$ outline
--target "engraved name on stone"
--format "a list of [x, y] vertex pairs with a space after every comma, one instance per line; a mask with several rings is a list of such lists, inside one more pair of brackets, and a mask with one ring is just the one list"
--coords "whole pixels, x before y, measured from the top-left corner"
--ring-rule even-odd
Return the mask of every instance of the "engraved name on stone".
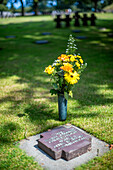
[[52, 138], [51, 136], [51, 138], [44, 141], [51, 143], [61, 140], [59, 139], [63, 139], [67, 137], [68, 136], [70, 136], [76, 133], [77, 131], [73, 129], [70, 130], [66, 132], [61, 131], [57, 133], [54, 134]]
[[[45, 140], [46, 142], [51, 143], [56, 142], [56, 141], [60, 143], [58, 143], [54, 146], [52, 147], [57, 149], [58, 149], [58, 150], [64, 147], [69, 146], [80, 141], [84, 140], [86, 137], [83, 137], [83, 135], [78, 136], [78, 137], [72, 134], [76, 134], [77, 131], [74, 129], [72, 129], [66, 132], [60, 131], [57, 133], [56, 133], [52, 135], [54, 136], [49, 139]], [[74, 136], [71, 136], [72, 135]]]
[[[77, 142], [81, 141], [87, 138], [86, 137], [79, 136], [77, 137], [76, 136], [72, 138], [70, 137], [70, 138], [66, 138], [66, 139], [64, 139], [64, 141], [58, 141], [62, 143], [59, 143], [58, 144], [54, 146], [54, 148], [60, 149], [64, 147], [69, 146], [75, 143], [77, 143]], [[76, 139], [76, 140], [75, 139]], [[75, 141], [74, 140], [75, 140]]]

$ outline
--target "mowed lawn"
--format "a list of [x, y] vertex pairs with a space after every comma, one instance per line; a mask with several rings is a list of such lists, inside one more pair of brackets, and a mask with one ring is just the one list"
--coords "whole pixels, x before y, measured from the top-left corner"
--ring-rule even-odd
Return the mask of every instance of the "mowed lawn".
[[[78, 28], [73, 26], [73, 20], [70, 28], [65, 28], [64, 22], [61, 29], [56, 29], [52, 16], [23, 17], [3, 19], [0, 19], [0, 169], [42, 169], [32, 158], [27, 156], [24, 152], [19, 149], [18, 142], [20, 140], [63, 124], [70, 123], [83, 129], [101, 140], [106, 141], [109, 145], [113, 143], [113, 37], [109, 37], [108, 33], [113, 31], [113, 14], [96, 14], [97, 17], [96, 26], [91, 26], [83, 27], [82, 25]], [[44, 71], [45, 67], [53, 63], [56, 58], [61, 54], [66, 52], [67, 43], [70, 33], [74, 36], [85, 36], [88, 38], [81, 40], [76, 38], [76, 44], [79, 52], [84, 60], [88, 65], [74, 89], [74, 97], [68, 99], [68, 111], [67, 120], [64, 122], [59, 121], [57, 103], [57, 96], [51, 96], [49, 92], [52, 86], [48, 76]], [[111, 150], [101, 157], [97, 157], [85, 165], [78, 168], [79, 169], [113, 169], [113, 150]], [[49, 44], [39, 45], [34, 43], [38, 40], [48, 40]], [[82, 31], [79, 33], [74, 33], [71, 31], [76, 29]], [[51, 32], [51, 35], [42, 35], [43, 32]], [[11, 35], [16, 36], [16, 38], [5, 38]]]

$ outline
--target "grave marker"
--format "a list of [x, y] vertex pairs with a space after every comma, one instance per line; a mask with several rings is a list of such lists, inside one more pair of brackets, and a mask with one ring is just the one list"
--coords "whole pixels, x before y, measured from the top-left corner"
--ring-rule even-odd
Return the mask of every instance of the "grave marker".
[[76, 36], [76, 39], [86, 39], [88, 37], [84, 36]]
[[95, 25], [96, 16], [93, 14], [92, 13], [90, 18], [91, 24], [91, 26], [95, 26], [96, 24]]
[[75, 19], [74, 26], [80, 26], [80, 22], [79, 21], [81, 17], [80, 16], [78, 12], [77, 11], [73, 17]]
[[49, 32], [43, 32], [42, 35], [51, 35], [51, 33]]
[[108, 37], [109, 37], [113, 38], [113, 33], [111, 32], [108, 33]]
[[50, 41], [46, 40], [39, 40], [34, 42], [37, 44], [46, 44]]
[[79, 130], [78, 129], [78, 128], [72, 125], [65, 125], [56, 128], [50, 131], [45, 132], [40, 135], [41, 138], [38, 141], [38, 147], [44, 151], [54, 159], [56, 160], [62, 158], [68, 161], [85, 153], [91, 150], [91, 136]]
[[82, 31], [80, 30], [72, 30], [73, 33], [80, 33]]
[[70, 23], [71, 19], [69, 15], [67, 14], [65, 19], [64, 20], [66, 23], [66, 27], [70, 27]]
[[12, 35], [8, 35], [10, 36], [6, 36], [6, 38], [16, 38], [16, 36]]
[[88, 26], [88, 22], [89, 18], [88, 19], [87, 14], [84, 14], [82, 19], [83, 23], [83, 26]]
[[104, 31], [108, 30], [104, 27], [101, 28], [99, 28], [99, 30]]
[[58, 14], [56, 19], [53, 20], [56, 22], [56, 28], [61, 28], [61, 24], [62, 18], [61, 20], [61, 15]]

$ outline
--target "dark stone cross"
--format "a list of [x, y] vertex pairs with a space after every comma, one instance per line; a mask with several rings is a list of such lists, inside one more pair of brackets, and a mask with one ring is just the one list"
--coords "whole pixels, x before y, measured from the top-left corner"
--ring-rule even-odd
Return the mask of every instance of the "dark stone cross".
[[70, 27], [70, 23], [71, 19], [69, 15], [67, 14], [65, 19], [62, 20], [66, 22], [66, 27]]
[[91, 26], [95, 26], [96, 24], [95, 25], [96, 16], [93, 14], [92, 13], [90, 18], [91, 24]]
[[75, 19], [74, 26], [80, 26], [79, 18], [80, 19], [81, 18], [78, 12], [77, 11], [73, 17]]
[[88, 22], [89, 18], [88, 19], [87, 14], [84, 14], [82, 19], [83, 25], [84, 26], [88, 26]]
[[62, 158], [68, 161], [85, 153], [91, 150], [91, 136], [83, 132], [76, 127], [72, 125], [65, 125], [56, 128], [50, 131], [45, 132], [40, 135], [41, 138], [38, 141], [38, 147], [44, 151], [54, 159], [56, 160]]
[[57, 15], [57, 18], [53, 20], [56, 22], [56, 28], [61, 28], [61, 24], [62, 18], [61, 20], [61, 15]]

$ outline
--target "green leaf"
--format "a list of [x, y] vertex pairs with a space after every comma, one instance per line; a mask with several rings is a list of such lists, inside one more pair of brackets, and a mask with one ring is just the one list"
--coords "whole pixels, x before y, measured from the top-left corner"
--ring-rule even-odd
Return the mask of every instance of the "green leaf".
[[54, 89], [57, 90], [58, 89], [58, 85], [56, 83], [52, 83]]
[[57, 90], [53, 89], [50, 90], [51, 95], [55, 94], [55, 95], [59, 92]]
[[64, 96], [67, 101], [68, 99], [68, 93], [66, 92], [64, 92]]
[[63, 82], [63, 78], [60, 78], [59, 81], [59, 85], [62, 86]]
[[58, 72], [58, 75], [62, 77], [64, 76], [64, 72], [62, 70]]

